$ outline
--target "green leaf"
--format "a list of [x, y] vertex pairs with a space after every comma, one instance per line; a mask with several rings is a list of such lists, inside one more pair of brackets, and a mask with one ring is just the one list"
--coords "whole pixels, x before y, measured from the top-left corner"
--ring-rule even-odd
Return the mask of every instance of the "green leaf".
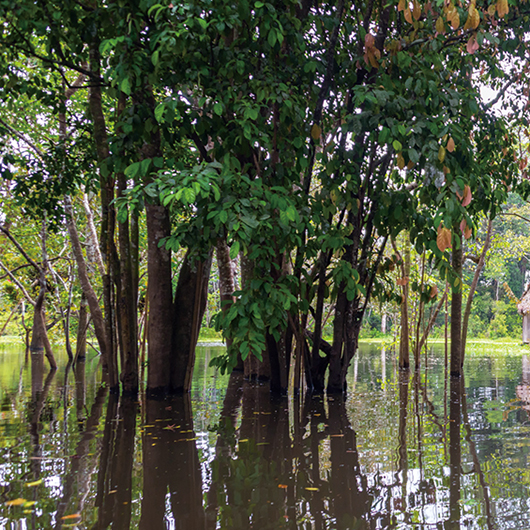
[[131, 84], [129, 78], [126, 78], [122, 80], [120, 84], [120, 90], [127, 95], [130, 95], [131, 93]]
[[218, 102], [214, 104], [213, 109], [214, 113], [220, 116], [223, 114], [223, 104], [219, 102]]
[[135, 162], [131, 164], [125, 169], [124, 173], [128, 178], [133, 179], [136, 177], [140, 168], [140, 162]]
[[235, 241], [232, 245], [229, 252], [229, 255], [231, 259], [235, 259], [238, 256], [240, 248], [240, 243], [237, 241]]

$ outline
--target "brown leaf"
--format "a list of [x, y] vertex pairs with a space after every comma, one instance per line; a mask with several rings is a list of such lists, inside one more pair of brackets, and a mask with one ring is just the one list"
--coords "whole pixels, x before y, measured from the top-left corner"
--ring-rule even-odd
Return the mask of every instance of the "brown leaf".
[[404, 277], [396, 280], [396, 284], [400, 286], [404, 286], [408, 284], [409, 280], [409, 277]]
[[418, 1], [416, 0], [414, 0], [413, 3], [413, 11], [412, 13], [415, 20], [419, 20], [420, 19], [422, 10], [420, 5]]
[[405, 20], [411, 24], [413, 23], [412, 14], [410, 8], [407, 7], [404, 11], [404, 16]]
[[455, 148], [455, 144], [453, 139], [451, 138], [449, 138], [446, 149], [451, 153], [453, 152]]
[[405, 0], [399, 0], [398, 7], [398, 12], [400, 12], [404, 10], [406, 8], [407, 4]]
[[466, 49], [469, 54], [473, 54], [479, 49], [479, 45], [475, 34], [473, 34], [469, 39], [466, 46]]
[[432, 285], [430, 291], [430, 299], [432, 299], [437, 296], [438, 292], [438, 287], [436, 285]]
[[452, 235], [450, 230], [440, 225], [438, 229], [437, 241], [437, 245], [440, 251], [443, 252], [448, 248], [451, 248], [452, 244]]
[[462, 199], [462, 206], [466, 207], [467, 206], [469, 205], [472, 199], [472, 194], [469, 185], [465, 185], [464, 192]]

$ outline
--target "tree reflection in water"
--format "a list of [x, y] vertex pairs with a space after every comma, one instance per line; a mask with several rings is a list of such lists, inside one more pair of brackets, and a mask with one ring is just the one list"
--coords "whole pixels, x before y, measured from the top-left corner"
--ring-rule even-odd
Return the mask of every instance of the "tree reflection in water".
[[[80, 363], [70, 377], [45, 372], [41, 362], [33, 363], [32, 374], [27, 373], [29, 399], [24, 400], [26, 425], [16, 433], [23, 442], [8, 441], [8, 451], [1, 452], [0, 469], [4, 476], [0, 516], [28, 528], [63, 528], [69, 524], [83, 530], [124, 529], [267, 529], [362, 530], [425, 527], [453, 530], [465, 525], [473, 530], [524, 528], [529, 515], [523, 508], [515, 509], [519, 492], [524, 492], [525, 482], [515, 474], [519, 460], [495, 460], [503, 448], [515, 452], [521, 440], [488, 442], [485, 437], [499, 432], [503, 425], [489, 431], [484, 419], [499, 419], [520, 429], [518, 414], [527, 404], [528, 369], [513, 382], [511, 390], [521, 405], [497, 412], [498, 402], [489, 404], [472, 388], [466, 399], [463, 379], [447, 380], [447, 408], [443, 400], [443, 381], [398, 371], [380, 378], [377, 367], [386, 368], [383, 362], [368, 372], [361, 357], [358, 364], [360, 377], [346, 401], [338, 396], [299, 396], [274, 399], [265, 383], [245, 381], [240, 373], [232, 375], [227, 383], [218, 384], [225, 398], [218, 401], [217, 386], [205, 400], [209, 379], [201, 380], [200, 392], [168, 399], [136, 401], [108, 394], [105, 386], [94, 387], [91, 374]], [[515, 473], [499, 487], [498, 477], [506, 469]], [[5, 397], [6, 409], [17, 403], [16, 393]], [[9, 505], [10, 500], [23, 502], [24, 506]], [[518, 518], [515, 527], [505, 523]]]

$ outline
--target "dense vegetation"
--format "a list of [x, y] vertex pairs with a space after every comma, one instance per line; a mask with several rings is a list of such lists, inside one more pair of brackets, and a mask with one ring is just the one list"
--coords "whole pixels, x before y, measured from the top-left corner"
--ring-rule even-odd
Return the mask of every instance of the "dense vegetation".
[[[11, 2], [0, 0], [0, 46], [4, 60], [0, 65], [2, 302], [8, 312], [25, 301], [34, 307], [31, 323], [31, 349], [54, 359], [46, 331], [54, 321], [61, 322], [68, 336], [74, 313], [80, 356], [90, 320], [113, 390], [136, 393], [145, 349], [149, 393], [189, 391], [195, 347], [208, 303], [213, 254], [217, 262], [220, 307], [214, 323], [228, 341], [228, 353], [214, 361], [223, 369], [244, 369], [247, 376], [269, 378], [274, 392], [298, 391], [303, 381], [313, 391], [342, 392], [364, 321], [372, 314], [392, 315], [399, 306], [400, 366], [408, 368], [410, 343], [418, 366], [420, 349], [446, 301], [450, 300], [451, 374], [461, 374], [467, 331], [500, 335], [515, 327], [500, 300], [503, 279], [519, 297], [524, 276], [523, 256], [510, 244], [504, 257], [489, 260], [483, 285], [477, 283], [490, 247], [520, 236], [520, 226], [511, 227], [506, 218], [492, 227], [508, 198], [520, 209], [529, 192], [526, 170], [527, 39], [530, 9], [526, 2], [488, 1], [314, 2], [310, 0], [280, 2], [203, 0], [182, 3], [69, 1]], [[481, 330], [483, 316], [489, 311], [490, 326]], [[474, 313], [470, 314], [473, 294], [478, 289]]]

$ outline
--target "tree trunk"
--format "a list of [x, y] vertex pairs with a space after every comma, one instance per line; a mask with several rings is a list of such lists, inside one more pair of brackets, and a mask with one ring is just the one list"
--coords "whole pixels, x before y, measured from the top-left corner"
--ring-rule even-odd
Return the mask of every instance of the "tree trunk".
[[[121, 379], [124, 392], [128, 394], [136, 394], [138, 390], [138, 352], [137, 329], [137, 302], [135, 296], [137, 289], [133, 284], [134, 279], [133, 268], [133, 260], [131, 254], [131, 246], [129, 230], [129, 215], [119, 226], [120, 274], [118, 283], [117, 281], [119, 317], [120, 349], [122, 357], [122, 364]], [[122, 196], [126, 190], [127, 184], [124, 173], [118, 173], [118, 195]]]
[[191, 388], [191, 383], [195, 358], [195, 353], [199, 332], [207, 301], [208, 284], [213, 251], [211, 249], [206, 260], [202, 261], [189, 249], [184, 259], [180, 272], [175, 296], [173, 314], [173, 348], [171, 356], [170, 381], [170, 389], [172, 393], [188, 392]]
[[110, 350], [103, 316], [97, 296], [90, 282], [84, 257], [74, 217], [72, 202], [70, 196], [66, 195], [64, 200], [67, 219], [67, 226], [78, 270], [78, 276], [82, 290], [87, 301], [103, 361], [104, 370], [108, 372], [109, 383], [112, 388], [116, 388], [118, 384], [116, 365], [110, 358]]
[[492, 221], [490, 220], [488, 224], [487, 232], [483, 248], [477, 264], [467, 300], [462, 323], [462, 340], [461, 363], [461, 367], [463, 368], [464, 363], [468, 326], [473, 299], [480, 275], [484, 266], [486, 255], [490, 247], [492, 230]]
[[455, 233], [453, 236], [453, 247], [452, 264], [455, 277], [452, 289], [451, 312], [451, 325], [450, 372], [451, 376], [460, 377], [461, 373], [462, 337], [462, 264], [463, 258], [462, 249], [462, 245]]
[[[244, 362], [244, 373], [245, 379], [252, 380], [259, 380], [266, 381], [270, 379], [270, 362], [268, 353], [266, 351], [262, 361], [261, 361], [253, 354], [248, 355]], [[242, 288], [246, 288], [254, 276], [254, 262], [242, 253], [240, 255]]]
[[[225, 238], [218, 238], [216, 248], [216, 257], [219, 275], [219, 285], [221, 309], [224, 312], [228, 311], [234, 300], [233, 294], [235, 290], [235, 281], [232, 263], [229, 253], [229, 248]], [[244, 371], [244, 365], [240, 355], [238, 353], [237, 362], [233, 370], [238, 371]], [[232, 339], [226, 339], [226, 348], [230, 348], [232, 344]]]
[[170, 225], [169, 212], [165, 207], [154, 204], [147, 204], [146, 211], [148, 242], [148, 304], [149, 308], [148, 327], [148, 367], [147, 388], [150, 395], [163, 394], [169, 390], [171, 378], [170, 361], [172, 347], [171, 338], [173, 321], [172, 316], [173, 309], [171, 267], [171, 253], [163, 246], [159, 246], [161, 239], [170, 235]]
[[74, 362], [83, 361], [86, 359], [86, 344], [88, 323], [87, 302], [86, 297], [82, 294], [80, 303], [78, 323], [77, 331], [76, 346], [76, 350]]

